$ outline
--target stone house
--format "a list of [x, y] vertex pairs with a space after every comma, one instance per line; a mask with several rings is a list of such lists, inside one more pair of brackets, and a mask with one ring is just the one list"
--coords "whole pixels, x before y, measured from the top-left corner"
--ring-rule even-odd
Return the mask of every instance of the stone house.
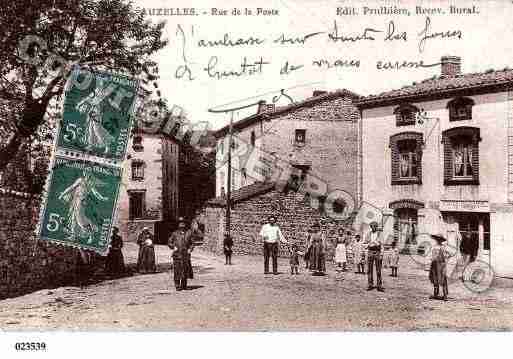
[[165, 243], [171, 231], [175, 228], [179, 216], [183, 216], [190, 221], [206, 199], [214, 197], [214, 182], [213, 178], [214, 168], [214, 154], [197, 149], [183, 142], [162, 134], [151, 134], [137, 131], [133, 134], [132, 143], [129, 148], [123, 176], [123, 182], [118, 203], [117, 216], [122, 235], [126, 240], [135, 241], [138, 233], [147, 225], [156, 235], [156, 243]]
[[[257, 113], [233, 124], [232, 168], [231, 189], [235, 190], [250, 184], [271, 179], [292, 180], [297, 183], [305, 182], [308, 176], [314, 177], [326, 184], [328, 191], [336, 189], [344, 191], [354, 198], [356, 194], [357, 140], [357, 128], [359, 113], [353, 102], [359, 96], [345, 89], [332, 92], [314, 91], [314, 96], [303, 101], [279, 108], [263, 103], [258, 106]], [[229, 127], [225, 126], [216, 133], [217, 140], [216, 163], [216, 196], [221, 196], [227, 185], [227, 156]], [[251, 163], [253, 158], [267, 158], [271, 162], [280, 164], [281, 174], [271, 173], [273, 169], [263, 169], [263, 173], [257, 174]], [[319, 194], [321, 202], [324, 194]]]
[[[302, 244], [308, 230], [315, 221], [325, 222], [322, 227], [333, 233], [333, 228], [346, 222], [335, 221], [328, 213], [345, 214], [344, 219], [348, 219], [355, 208], [357, 164], [357, 131], [359, 112], [352, 102], [360, 97], [346, 89], [332, 92], [315, 91], [314, 96], [303, 101], [279, 108], [263, 103], [259, 104], [257, 113], [233, 124], [232, 167], [231, 189], [234, 206], [230, 228], [233, 235], [236, 252], [261, 254], [261, 240], [254, 235], [271, 213], [277, 216], [279, 222], [293, 241]], [[222, 242], [224, 230], [224, 208], [227, 180], [227, 162], [229, 127], [224, 127], [217, 132], [216, 171], [216, 199], [209, 201], [202, 215], [206, 228], [206, 245], [216, 249]], [[328, 199], [328, 193], [344, 192], [345, 197]], [[260, 167], [254, 166], [256, 158], [272, 165]], [[324, 186], [323, 191], [312, 192], [313, 184]], [[277, 162], [280, 168], [276, 169]]]
[[508, 69], [466, 74], [461, 73], [461, 58], [454, 56], [444, 56], [441, 60], [441, 71], [440, 75], [409, 86], [360, 99], [356, 104], [360, 110], [362, 120], [359, 127], [359, 154], [362, 158], [362, 165], [359, 172], [358, 189], [360, 201], [369, 203], [393, 217], [393, 221], [387, 221], [384, 230], [392, 232], [402, 245], [414, 244], [420, 228], [428, 226], [426, 211], [439, 210], [445, 222], [457, 226], [460, 232], [466, 232], [479, 242], [478, 256], [483, 261], [490, 264], [498, 275], [513, 275], [513, 234], [511, 230], [513, 217], [513, 71]]

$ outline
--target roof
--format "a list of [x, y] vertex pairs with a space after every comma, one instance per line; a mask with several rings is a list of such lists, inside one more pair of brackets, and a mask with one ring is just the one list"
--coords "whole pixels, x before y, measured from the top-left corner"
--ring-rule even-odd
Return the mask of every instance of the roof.
[[[245, 118], [233, 124], [233, 128], [238, 130], [243, 129], [251, 125], [264, 119], [269, 119], [274, 118], [303, 107], [310, 107], [322, 102], [332, 100], [338, 98], [348, 97], [353, 99], [359, 99], [361, 96], [347, 89], [339, 89], [334, 91], [325, 93], [308, 98], [302, 101], [278, 108], [273, 111], [269, 112], [258, 113]], [[216, 138], [220, 138], [226, 135], [229, 130], [229, 124], [220, 129], [215, 134]]]
[[[275, 182], [255, 182], [253, 184], [239, 188], [239, 189], [231, 192], [231, 199], [232, 203], [234, 203], [242, 201], [261, 194], [269, 192], [275, 188]], [[226, 197], [217, 197], [207, 201], [207, 205], [216, 206], [226, 206]]]
[[491, 70], [479, 73], [470, 73], [447, 77], [434, 77], [408, 86], [374, 95], [366, 96], [354, 102], [359, 109], [378, 107], [394, 104], [401, 101], [422, 100], [429, 100], [452, 97], [456, 95], [469, 95], [483, 93], [497, 92], [505, 89], [505, 86], [513, 85], [513, 70], [506, 68], [502, 70]]

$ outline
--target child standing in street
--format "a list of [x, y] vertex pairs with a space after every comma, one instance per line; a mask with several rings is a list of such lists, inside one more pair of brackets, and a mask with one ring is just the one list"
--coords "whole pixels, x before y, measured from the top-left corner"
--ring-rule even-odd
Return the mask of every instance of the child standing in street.
[[353, 245], [354, 258], [354, 262], [356, 266], [356, 274], [364, 274], [365, 256], [365, 251], [362, 244], [361, 239], [359, 234], [355, 234], [355, 241]]
[[223, 246], [224, 247], [224, 251], [226, 262], [225, 260], [225, 265], [230, 265], [232, 264], [231, 261], [233, 251], [232, 249], [233, 245], [233, 241], [231, 237], [227, 234], [225, 234]]
[[298, 250], [298, 249], [297, 245], [292, 245], [291, 248], [290, 253], [291, 251], [290, 261], [291, 271], [291, 275], [298, 274], [299, 274], [298, 270], [299, 266], [299, 256], [303, 254]]
[[346, 236], [345, 238], [343, 229], [341, 229], [337, 238], [337, 242], [335, 252], [335, 264], [336, 262], [338, 268], [345, 272], [346, 270], [347, 257], [346, 252]]
[[389, 251], [389, 259], [391, 270], [391, 276], [393, 277], [397, 277], [398, 264], [399, 260], [399, 250], [398, 250], [396, 241], [392, 242], [392, 246]]

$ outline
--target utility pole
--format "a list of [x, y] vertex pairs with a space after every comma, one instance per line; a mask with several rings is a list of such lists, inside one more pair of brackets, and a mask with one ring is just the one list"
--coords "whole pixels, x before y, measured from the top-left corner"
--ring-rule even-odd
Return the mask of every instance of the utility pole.
[[230, 117], [229, 135], [228, 152], [228, 164], [227, 187], [226, 210], [226, 222], [225, 235], [231, 236], [230, 235], [231, 210], [231, 191], [232, 159], [231, 155], [232, 149], [232, 144], [233, 122], [233, 118], [234, 114], [232, 110]]

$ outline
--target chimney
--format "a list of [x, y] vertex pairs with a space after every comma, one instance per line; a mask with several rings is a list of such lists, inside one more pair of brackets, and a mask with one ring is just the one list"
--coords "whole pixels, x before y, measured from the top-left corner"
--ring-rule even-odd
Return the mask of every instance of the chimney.
[[314, 90], [313, 93], [313, 97], [315, 97], [326, 94], [327, 92], [328, 91], [318, 90]]
[[441, 76], [444, 77], [453, 77], [461, 74], [461, 58], [457, 56], [442, 56], [441, 61]]
[[267, 104], [265, 100], [263, 100], [258, 103], [257, 114], [272, 112], [275, 110], [275, 104]]

